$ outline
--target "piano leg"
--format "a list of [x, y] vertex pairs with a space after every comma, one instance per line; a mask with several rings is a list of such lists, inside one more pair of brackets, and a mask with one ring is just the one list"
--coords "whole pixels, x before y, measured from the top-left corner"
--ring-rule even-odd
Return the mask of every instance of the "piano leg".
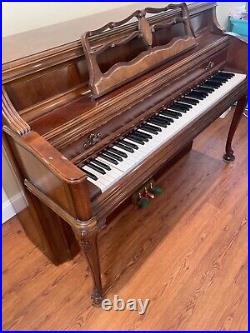
[[235, 159], [234, 152], [232, 148], [232, 142], [235, 132], [237, 128], [242, 115], [245, 109], [245, 107], [247, 102], [247, 98], [245, 95], [238, 100], [237, 104], [231, 124], [229, 131], [227, 140], [226, 145], [226, 152], [223, 157], [224, 161], [229, 162], [234, 161]]
[[81, 228], [81, 227], [74, 230], [77, 239], [79, 243], [80, 247], [82, 251], [85, 255], [89, 265], [91, 272], [94, 285], [94, 289], [91, 298], [93, 302], [93, 305], [98, 305], [102, 302], [103, 296], [100, 268], [97, 237], [98, 237], [98, 230], [97, 223], [96, 219], [92, 219], [93, 223], [89, 226]]

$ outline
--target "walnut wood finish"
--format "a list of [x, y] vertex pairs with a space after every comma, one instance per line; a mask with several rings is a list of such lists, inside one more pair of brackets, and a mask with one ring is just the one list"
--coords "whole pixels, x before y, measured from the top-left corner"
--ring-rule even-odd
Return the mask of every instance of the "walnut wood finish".
[[[145, 182], [173, 161], [185, 151], [195, 137], [237, 100], [239, 101], [229, 133], [226, 153], [232, 155], [231, 144], [242, 112], [247, 91], [247, 79], [229, 94], [224, 96], [219, 103], [205, 114], [191, 123], [180, 134], [173, 138], [103, 194], [97, 187], [88, 181], [86, 175], [78, 166], [97, 154], [103, 147], [108, 145], [155, 112], [160, 107], [167, 104], [218, 70], [224, 68], [237, 72], [247, 73], [247, 47], [245, 42], [223, 32], [216, 19], [214, 3], [189, 5], [190, 16], [185, 5], [157, 9], [149, 7], [135, 12], [126, 19], [115, 24], [111, 23], [87, 35], [92, 49], [96, 51], [100, 69], [105, 72], [115, 73], [115, 68], [122, 68], [119, 63], [121, 58], [129, 65], [142, 51], [141, 44], [133, 41], [138, 32], [138, 26], [144, 37], [144, 44], [150, 53], [156, 44], [166, 50], [174, 39], [184, 38], [181, 26], [185, 25], [184, 34], [195, 38], [196, 46], [182, 53], [172, 45], [171, 50], [177, 52], [175, 57], [168, 57], [164, 64], [157, 63], [157, 67], [153, 69], [149, 66], [150, 71], [137, 77], [141, 69], [135, 66], [133, 70], [128, 69], [130, 82], [116, 81], [112, 87], [116, 89], [93, 101], [88, 85], [92, 73], [88, 70], [89, 60], [84, 55], [79, 41], [16, 60], [3, 66], [3, 112], [4, 130], [19, 173], [19, 177], [24, 186], [32, 208], [37, 215], [36, 235], [43, 234], [36, 244], [42, 244], [46, 233], [48, 233], [48, 242], [40, 248], [50, 248], [44, 251], [53, 261], [61, 262], [72, 257], [76, 248], [76, 239], [87, 258], [93, 278], [94, 290], [92, 298], [95, 304], [99, 304], [104, 293], [102, 286], [98, 247], [98, 231], [105, 226], [105, 222], [115, 209], [125, 204], [131, 195]], [[127, 22], [134, 17], [138, 20], [137, 24]], [[110, 49], [106, 46], [113, 43], [119, 46]], [[60, 248], [64, 248], [62, 257], [58, 256]], [[147, 13], [155, 14], [146, 18]], [[56, 246], [52, 248], [53, 239]], [[122, 82], [123, 86], [116, 86]]]
[[[24, 192], [28, 207], [20, 212], [20, 207], [15, 205], [15, 201], [11, 204], [18, 213], [18, 218], [22, 225], [28, 237], [53, 263], [57, 265], [73, 258], [79, 251], [79, 247], [76, 241], [73, 233], [70, 227], [67, 223], [51, 210], [29, 191], [23, 185], [24, 176], [16, 159], [11, 148], [11, 139], [8, 143], [8, 135], [3, 135], [3, 144], [12, 168], [13, 173], [19, 185], [19, 187]], [[8, 188], [4, 190], [10, 198], [13, 194], [8, 192]], [[28, 222], [32, 219], [32, 223]]]
[[[11, 48], [9, 52], [15, 60], [11, 62], [8, 61], [9, 57], [5, 57], [7, 62], [3, 64], [3, 82], [7, 92], [16, 110], [26, 121], [30, 122], [44, 114], [48, 113], [80, 96], [80, 93], [89, 94], [88, 83], [88, 71], [82, 48], [80, 41], [74, 41], [71, 43], [64, 42], [60, 47], [57, 40], [61, 40], [64, 34], [59, 33], [60, 29], [52, 30], [48, 29], [42, 33], [47, 36], [48, 42], [43, 44], [44, 46], [43, 52], [41, 52], [39, 43], [39, 52], [33, 51], [31, 55], [27, 52], [25, 40], [20, 39], [19, 43], [16, 37], [15, 40], [10, 42]], [[206, 30], [212, 21], [208, 19], [215, 4], [213, 3], [196, 3], [189, 6], [190, 10], [190, 18], [195, 34], [202, 30]], [[116, 36], [125, 35], [137, 29], [133, 23], [125, 26], [115, 35], [112, 33], [101, 35], [98, 39], [93, 38], [97, 45], [101, 45], [103, 40], [115, 40]], [[162, 20], [171, 19], [179, 13], [179, 10], [172, 10], [166, 13], [156, 15], [152, 18], [147, 18], [151, 25], [162, 22]], [[29, 45], [37, 46], [40, 35], [30, 34], [25, 38], [29, 40]], [[62, 31], [66, 29], [69, 34], [72, 29], [72, 34], [76, 35], [75, 27], [72, 22], [72, 26], [68, 26], [62, 25]], [[109, 65], [108, 61], [113, 60], [115, 54], [110, 54], [108, 58], [102, 59], [103, 65]], [[158, 32], [159, 38], [163, 43], [167, 36], [163, 35]], [[122, 52], [127, 57], [131, 51], [127, 49]], [[89, 99], [85, 98], [84, 104], [89, 104]], [[56, 47], [52, 47], [54, 37]], [[41, 125], [38, 133], [42, 133]], [[137, 52], [136, 44], [133, 49]], [[71, 118], [76, 117], [72, 112]], [[7, 42], [5, 48], [10, 47]], [[81, 24], [79, 24], [79, 32], [81, 28]], [[25, 93], [28, 89], [29, 94]]]
[[[99, 245], [104, 288], [109, 287], [107, 297], [113, 299], [114, 293], [125, 300], [133, 298], [151, 299], [145, 315], [141, 316], [127, 311], [104, 311], [90, 306], [88, 296], [91, 292], [90, 273], [86, 260], [78, 255], [74, 260], [55, 268], [27, 238], [17, 218], [2, 225], [2, 239], [3, 249], [2, 304], [3, 331], [64, 331], [91, 330], [109, 331], [113, 330], [136, 331], [154, 330], [169, 331], [248, 331], [248, 185], [248, 126], [246, 117], [242, 118], [235, 136], [235, 150], [239, 156], [230, 166], [221, 161], [222, 144], [231, 121], [232, 111], [226, 118], [218, 119], [199, 135], [194, 142], [192, 151], [161, 176], [157, 181], [165, 190], [161, 196], [152, 201], [148, 209], [142, 210], [130, 205], [121, 210], [106, 230], [102, 231], [99, 236]], [[26, 222], [32, 224], [34, 220], [30, 219]]]
[[238, 126], [240, 120], [245, 109], [247, 102], [247, 96], [244, 96], [239, 99], [236, 107], [234, 113], [233, 119], [230, 127], [226, 144], [226, 152], [223, 157], [225, 161], [230, 162], [235, 160], [234, 152], [232, 148], [232, 141], [236, 130]]
[[[163, 8], [147, 8], [144, 10], [136, 11], [127, 18], [119, 22], [110, 22], [98, 30], [86, 32], [82, 37], [82, 44], [88, 66], [89, 76], [89, 83], [93, 97], [99, 97], [129, 81], [157, 66], [173, 57], [190, 49], [197, 45], [191, 25], [188, 9], [185, 3], [175, 5], [171, 4]], [[135, 38], [138, 44], [145, 44], [141, 52], [135, 57], [127, 62], [117, 62], [104, 72], [100, 68], [98, 61], [98, 57], [105, 51], [111, 48], [115, 48], [125, 46]], [[98, 48], [90, 46], [89, 37], [97, 36], [107, 30], [112, 30], [125, 24], [134, 18], [138, 19], [138, 30], [123, 38], [119, 41], [106, 43]], [[157, 39], [154, 34], [155, 28], [168, 29], [162, 32], [169, 35], [170, 29], [174, 24], [180, 24], [181, 22], [184, 26], [185, 34], [183, 37], [175, 37], [168, 43], [164, 45], [157, 45]], [[176, 17], [171, 22], [167, 22], [167, 25], [150, 26], [150, 24], [146, 18], [147, 13], [155, 14], [169, 11], [172, 9], [181, 9], [180, 17]]]
[[20, 135], [24, 135], [30, 131], [30, 127], [20, 116], [13, 106], [8, 96], [4, 87], [2, 89], [2, 108], [3, 118], [6, 123], [13, 131]]

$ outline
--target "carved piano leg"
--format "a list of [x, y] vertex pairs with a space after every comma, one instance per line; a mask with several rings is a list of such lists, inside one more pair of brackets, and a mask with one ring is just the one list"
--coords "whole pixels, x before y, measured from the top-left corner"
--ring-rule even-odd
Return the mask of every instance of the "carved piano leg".
[[102, 302], [103, 296], [102, 284], [101, 279], [100, 266], [97, 240], [98, 232], [97, 221], [94, 219], [92, 219], [90, 225], [82, 227], [78, 227], [78, 228], [74, 230], [75, 234], [77, 238], [82, 251], [85, 255], [87, 259], [91, 272], [93, 280], [94, 285], [94, 289], [91, 298], [94, 305], [98, 305]]
[[234, 161], [235, 159], [234, 152], [232, 148], [232, 141], [236, 130], [238, 126], [240, 120], [245, 108], [247, 102], [247, 98], [248, 97], [244, 96], [242, 98], [238, 100], [237, 104], [231, 124], [229, 131], [227, 140], [226, 145], [226, 152], [223, 157], [224, 161], [229, 162]]

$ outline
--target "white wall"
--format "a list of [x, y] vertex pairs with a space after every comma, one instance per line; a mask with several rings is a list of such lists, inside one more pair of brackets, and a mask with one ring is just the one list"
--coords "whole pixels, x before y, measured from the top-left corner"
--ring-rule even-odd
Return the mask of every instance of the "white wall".
[[[2, 16], [3, 20], [2, 24], [3, 32], [3, 36], [11, 35], [33, 29], [62, 22], [103, 11], [125, 6], [129, 4], [135, 4], [138, 2], [2, 2]], [[229, 2], [218, 2], [218, 19], [225, 28], [227, 24], [227, 17], [230, 11], [245, 3]], [[164, 5], [168, 2], [162, 2]]]
[[3, 28], [3, 36], [10, 35], [58, 23], [93, 14], [99, 12], [125, 6], [134, 2], [83, 2], [2, 2]]
[[227, 28], [228, 22], [228, 16], [236, 9], [242, 6], [244, 7], [246, 3], [244, 2], [217, 2], [217, 15], [219, 22], [223, 27]]
[[[57, 23], [62, 22], [103, 11], [129, 5], [129, 4], [137, 6], [138, 2], [87, 2], [83, 3], [79, 2], [2, 2], [2, 16], [3, 20], [2, 24], [3, 32], [3, 36], [10, 35]], [[13, 179], [13, 175], [9, 169], [9, 164], [6, 160], [5, 154], [2, 156], [3, 170], [3, 185], [6, 192], [2, 192], [2, 203], [4, 207], [10, 207], [7, 195], [10, 197], [10, 201], [12, 202], [20, 199], [20, 193], [17, 184]], [[218, 2], [217, 14], [220, 24], [226, 27], [227, 25], [227, 18], [230, 12], [244, 3], [230, 2]], [[8, 212], [5, 216], [10, 216]], [[167, 2], [163, 2], [164, 6]]]

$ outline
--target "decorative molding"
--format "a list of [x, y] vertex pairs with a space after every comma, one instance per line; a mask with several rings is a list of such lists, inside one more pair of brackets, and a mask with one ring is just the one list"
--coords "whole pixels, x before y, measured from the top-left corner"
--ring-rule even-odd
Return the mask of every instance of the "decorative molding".
[[[177, 55], [187, 51], [198, 44], [196, 41], [194, 32], [192, 26], [188, 8], [185, 2], [178, 4], [169, 4], [163, 8], [146, 8], [142, 10], [138, 10], [123, 20], [118, 22], [110, 22], [99, 29], [86, 32], [83, 34], [81, 39], [84, 52], [87, 63], [89, 74], [89, 83], [94, 99], [116, 89], [125, 83], [156, 67], [166, 61]], [[118, 46], [126, 45], [135, 37], [145, 45], [145, 50], [129, 61], [118, 61], [106, 71], [102, 72], [98, 59], [98, 56], [108, 49], [114, 48]], [[174, 24], [181, 23], [184, 27], [185, 36], [178, 36], [163, 45], [159, 44], [153, 44], [155, 33], [155, 25], [150, 23], [149, 19], [145, 16], [148, 14], [168, 13], [178, 9], [180, 13], [172, 19], [170, 24], [161, 28], [169, 29], [164, 33], [169, 34], [169, 30]], [[114, 33], [114, 37], [118, 38], [118, 41], [106, 41], [99, 49], [96, 45], [91, 43], [91, 38], [97, 37], [107, 31]], [[132, 18], [136, 18], [137, 25], [137, 29], [126, 36], [119, 37], [119, 32], [115, 33], [116, 30], [127, 24]]]

